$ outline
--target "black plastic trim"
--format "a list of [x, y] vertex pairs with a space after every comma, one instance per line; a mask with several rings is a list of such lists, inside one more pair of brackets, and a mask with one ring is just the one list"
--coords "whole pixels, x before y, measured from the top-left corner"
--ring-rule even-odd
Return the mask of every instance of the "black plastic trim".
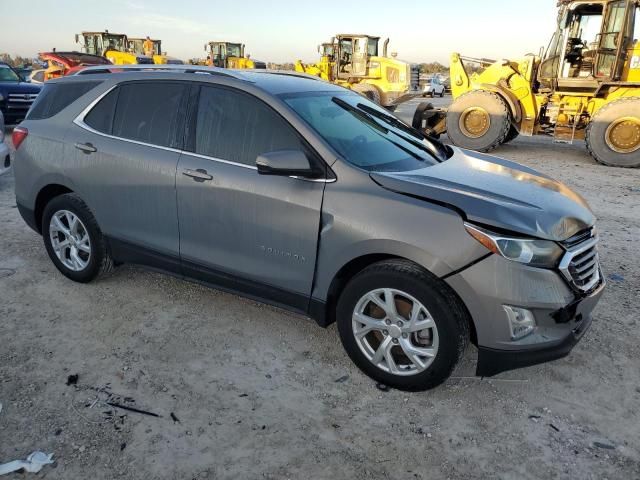
[[473, 261], [468, 264], [441, 277], [439, 278], [442, 280], [446, 280], [446, 279], [455, 275], [481, 262], [492, 255], [494, 254], [492, 252], [488, 252], [488, 253]]
[[539, 349], [517, 350], [500, 350], [479, 346], [478, 349], [478, 360], [476, 374], [477, 376], [488, 377], [507, 371], [543, 363], [562, 358], [568, 355], [590, 326], [592, 322], [592, 318], [587, 315], [578, 325], [565, 339], [555, 345]]
[[39, 229], [36, 222], [34, 210], [28, 208], [18, 202], [16, 202], [18, 210], [21, 216], [27, 225], [36, 232], [40, 235]]

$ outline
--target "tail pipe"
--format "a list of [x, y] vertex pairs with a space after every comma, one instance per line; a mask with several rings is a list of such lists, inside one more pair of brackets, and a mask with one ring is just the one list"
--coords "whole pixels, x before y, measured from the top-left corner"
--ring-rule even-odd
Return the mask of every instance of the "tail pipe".
[[388, 55], [388, 50], [389, 38], [388, 38], [384, 41], [383, 48], [383, 57], [387, 57]]

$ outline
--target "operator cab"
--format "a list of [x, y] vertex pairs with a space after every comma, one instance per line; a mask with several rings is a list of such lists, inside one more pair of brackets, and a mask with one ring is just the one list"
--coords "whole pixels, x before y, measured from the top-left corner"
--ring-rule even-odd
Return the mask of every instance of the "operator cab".
[[[139, 55], [145, 55], [144, 46], [145, 38], [128, 38], [128, 50]], [[161, 40], [153, 40], [152, 38], [153, 50], [152, 55], [162, 55]]]
[[602, 82], [619, 80], [624, 64], [626, 50], [630, 47], [633, 40], [633, 25], [637, 8], [634, 1], [624, 0], [576, 1], [561, 0], [563, 4], [560, 9], [558, 19], [558, 27], [553, 36], [540, 67], [538, 79], [543, 89], [555, 90], [559, 88], [564, 90], [587, 91], [596, 90]]
[[244, 58], [244, 51], [245, 47], [244, 44], [225, 42], [210, 42], [208, 51], [211, 57], [212, 63], [214, 67], [228, 68], [228, 58]]
[[127, 39], [126, 35], [122, 34], [115, 34], [107, 32], [82, 32], [82, 35], [76, 35], [76, 42], [79, 43], [79, 38], [82, 37], [84, 42], [83, 49], [86, 53], [100, 56], [104, 56], [107, 51], [112, 50], [123, 52], [127, 52], [128, 48]]
[[337, 35], [337, 69], [338, 67], [337, 77], [341, 79], [361, 76], [367, 76], [368, 72], [368, 65], [370, 57], [378, 56], [378, 46], [380, 38], [366, 35]]

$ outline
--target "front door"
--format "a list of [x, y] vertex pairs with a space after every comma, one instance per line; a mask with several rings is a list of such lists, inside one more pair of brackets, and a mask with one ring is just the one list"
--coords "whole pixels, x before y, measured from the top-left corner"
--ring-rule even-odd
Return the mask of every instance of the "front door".
[[293, 305], [305, 311], [311, 290], [314, 272], [324, 183], [286, 177], [259, 175], [254, 162], [259, 154], [286, 149], [306, 150], [307, 146], [297, 133], [280, 115], [259, 99], [241, 91], [217, 86], [202, 86], [189, 130], [188, 152], [183, 153], [179, 162], [176, 181], [180, 232], [180, 250], [184, 270], [188, 275], [278, 303]]
[[65, 172], [79, 188], [79, 193], [93, 211], [104, 234], [118, 244], [175, 258], [179, 258], [179, 242], [175, 188], [175, 173], [180, 153], [178, 139], [181, 135], [180, 120], [181, 107], [185, 103], [188, 86], [179, 82], [134, 82], [121, 85], [102, 98], [86, 116], [73, 126], [67, 135], [68, 155], [76, 160]]
[[629, 23], [630, 17], [633, 18], [633, 10], [627, 11], [629, 2], [626, 0], [615, 0], [608, 3], [606, 8], [605, 17], [602, 27], [602, 31], [599, 37], [598, 48], [596, 60], [596, 76], [606, 79], [619, 80], [624, 63], [627, 44], [634, 40], [627, 37], [631, 35]]
[[366, 76], [367, 72], [368, 58], [368, 37], [356, 37], [353, 41], [353, 61], [352, 74], [356, 76]]

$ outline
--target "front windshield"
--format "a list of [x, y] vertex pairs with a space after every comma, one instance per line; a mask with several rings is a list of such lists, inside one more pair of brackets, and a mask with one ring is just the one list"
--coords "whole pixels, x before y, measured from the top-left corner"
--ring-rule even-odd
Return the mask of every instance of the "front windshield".
[[306, 92], [295, 94], [285, 94], [281, 96], [287, 104], [347, 161], [356, 166], [369, 171], [410, 171], [433, 165], [446, 158], [446, 154], [442, 153], [443, 146], [437, 146], [425, 137], [362, 96], [351, 92]]
[[230, 57], [235, 57], [240, 58], [241, 56], [241, 45], [239, 44], [228, 44], [227, 47], [227, 56]]
[[10, 68], [6, 66], [2, 65], [0, 65], [0, 82], [20, 82], [20, 79], [18, 75]]
[[125, 37], [120, 35], [111, 35], [105, 34], [103, 37], [104, 47], [113, 50], [122, 51], [122, 52], [126, 51]]

